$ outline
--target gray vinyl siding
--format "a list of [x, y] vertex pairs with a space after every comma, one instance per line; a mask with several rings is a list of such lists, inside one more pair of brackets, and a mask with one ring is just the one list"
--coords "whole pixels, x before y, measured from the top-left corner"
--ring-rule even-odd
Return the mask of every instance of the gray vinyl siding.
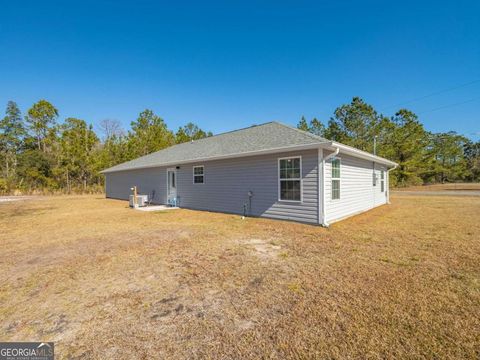
[[134, 186], [137, 186], [138, 194], [146, 194], [151, 196], [153, 190], [156, 192], [152, 202], [160, 204], [166, 204], [166, 191], [167, 187], [166, 182], [166, 168], [162, 167], [155, 168], [141, 169], [117, 172], [107, 173], [105, 174], [106, 178], [105, 182], [106, 190], [106, 197], [110, 198], [127, 200], [132, 192], [130, 189]]
[[[264, 155], [194, 163], [181, 165], [177, 172], [177, 195], [180, 207], [193, 209], [243, 214], [243, 204], [248, 204], [248, 192], [253, 191], [251, 215], [278, 219], [291, 220], [310, 223], [318, 223], [318, 150], [307, 150], [294, 152]], [[133, 170], [110, 173], [106, 173], [106, 193], [109, 198], [128, 199], [132, 185], [137, 185], [139, 194], [150, 194], [153, 189], [156, 193], [155, 202], [166, 203], [166, 166], [157, 168]], [[303, 198], [301, 203], [285, 202], [278, 200], [278, 157], [302, 156], [302, 180]], [[204, 165], [205, 184], [193, 184], [193, 166]]]
[[[243, 204], [248, 204], [248, 192], [253, 191], [251, 215], [256, 216], [318, 224], [319, 219], [318, 214], [318, 150], [306, 150], [304, 151], [235, 158], [226, 160], [204, 161], [180, 165], [176, 175], [177, 187], [177, 195], [180, 207], [191, 209], [243, 214]], [[386, 203], [388, 187], [387, 167], [372, 162], [340, 153], [341, 165], [340, 200], [331, 200], [331, 161], [325, 162], [325, 187], [326, 219], [330, 223]], [[130, 188], [136, 185], [139, 193], [151, 195], [155, 191], [154, 203], [165, 204], [167, 188], [167, 167], [151, 168], [106, 173], [106, 197], [127, 200], [131, 192]], [[297, 203], [278, 201], [278, 158], [302, 156], [302, 203]], [[205, 184], [193, 184], [193, 166], [204, 165]], [[385, 172], [385, 191], [381, 192], [381, 179], [380, 172], [383, 168]], [[373, 171], [378, 175], [377, 186], [373, 186]], [[328, 155], [329, 151], [324, 151], [324, 156]]]
[[[386, 178], [388, 176], [385, 166], [375, 165], [375, 171], [378, 176], [377, 186], [373, 186], [373, 179], [374, 163], [369, 161], [346, 155], [340, 153], [337, 157], [341, 159], [340, 199], [332, 200], [331, 191], [331, 159], [325, 163], [325, 184], [326, 216], [327, 222], [333, 222], [386, 203], [386, 194], [388, 182]], [[385, 170], [385, 192], [381, 193], [380, 178], [380, 169]], [[327, 151], [324, 155], [328, 155]]]

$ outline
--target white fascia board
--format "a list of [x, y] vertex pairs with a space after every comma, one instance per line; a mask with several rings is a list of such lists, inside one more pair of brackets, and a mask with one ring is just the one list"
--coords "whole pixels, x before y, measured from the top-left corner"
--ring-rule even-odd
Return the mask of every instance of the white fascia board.
[[196, 163], [208, 161], [227, 159], [261, 155], [274, 154], [279, 153], [305, 150], [318, 149], [323, 143], [314, 143], [306, 145], [298, 145], [255, 151], [246, 152], [226, 155], [218, 156], [207, 157], [192, 159], [188, 159], [179, 161], [164, 163], [142, 166], [132, 168], [122, 169], [113, 169], [111, 170], [107, 169], [99, 172], [104, 174], [124, 171], [128, 171], [141, 169], [162, 167], [169, 166], [173, 166], [192, 163]]
[[398, 164], [394, 162], [389, 160], [369, 153], [355, 148], [347, 145], [332, 141], [328, 143], [319, 145], [326, 149], [334, 151], [337, 149], [342, 153], [363, 159], [373, 161], [377, 163], [386, 165], [392, 167], [398, 166]]

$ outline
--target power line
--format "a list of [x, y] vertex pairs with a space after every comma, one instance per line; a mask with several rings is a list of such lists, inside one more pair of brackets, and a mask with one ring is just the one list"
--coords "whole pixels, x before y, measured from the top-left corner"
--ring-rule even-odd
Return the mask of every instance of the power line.
[[480, 83], [480, 79], [478, 79], [473, 81], [462, 84], [448, 88], [428, 94], [426, 95], [399, 103], [385, 107], [384, 107], [379, 110], [383, 110], [408, 104], [422, 100], [428, 98], [444, 93], [456, 90], [476, 83]]
[[480, 96], [478, 96], [465, 101], [460, 102], [446, 105], [442, 106], [429, 110], [417, 113], [417, 115], [419, 115], [436, 111], [452, 107], [461, 105], [472, 102], [476, 100], [480, 99]]

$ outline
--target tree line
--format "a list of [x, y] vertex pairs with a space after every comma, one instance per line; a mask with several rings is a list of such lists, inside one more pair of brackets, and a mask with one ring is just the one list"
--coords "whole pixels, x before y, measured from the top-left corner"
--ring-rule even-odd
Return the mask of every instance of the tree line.
[[[47, 100], [40, 100], [31, 106], [24, 116], [15, 102], [8, 102], [4, 118], [0, 120], [0, 193], [63, 192], [103, 192], [103, 177], [99, 171], [112, 166], [162, 149], [172, 145], [211, 136], [212, 132], [207, 132], [190, 122], [175, 132], [168, 128], [164, 120], [149, 109], [142, 111], [136, 120], [132, 121], [130, 130], [125, 132], [118, 121], [106, 119], [99, 122], [99, 128], [96, 132], [92, 125], [81, 119], [69, 117], [60, 122], [58, 109]], [[475, 143], [456, 132], [436, 133], [428, 132], [413, 112], [406, 109], [398, 110], [391, 118], [379, 113], [373, 107], [356, 96], [350, 103], [339, 106], [334, 112], [332, 117], [325, 123], [315, 118], [309, 121], [302, 117], [297, 128], [373, 153], [376, 141], [376, 154], [396, 162], [400, 165], [391, 174], [391, 185], [400, 186], [461, 181], [480, 181], [480, 141]]]
[[103, 177], [99, 171], [112, 166], [154, 152], [175, 144], [203, 138], [213, 134], [201, 129], [193, 123], [189, 123], [174, 132], [168, 128], [164, 120], [149, 109], [142, 111], [136, 120], [131, 122], [131, 129], [127, 132], [122, 129], [119, 121], [106, 119], [100, 122], [98, 135], [92, 125], [81, 119], [69, 117], [60, 122], [58, 109], [47, 100], [40, 100], [31, 106], [24, 117], [15, 102], [9, 101], [6, 108], [6, 114], [0, 122], [0, 194], [43, 192], [103, 192]]
[[391, 185], [396, 186], [404, 186], [434, 183], [480, 181], [480, 141], [475, 143], [466, 137], [453, 131], [442, 133], [434, 133], [426, 130], [416, 114], [407, 109], [399, 109], [391, 118], [376, 111], [372, 105], [368, 104], [359, 97], [354, 97], [350, 103], [342, 105], [335, 110], [332, 117], [325, 123], [315, 118], [309, 121], [302, 117], [297, 127], [303, 130], [372, 153], [375, 149], [376, 154], [399, 163], [398, 168], [391, 172]]

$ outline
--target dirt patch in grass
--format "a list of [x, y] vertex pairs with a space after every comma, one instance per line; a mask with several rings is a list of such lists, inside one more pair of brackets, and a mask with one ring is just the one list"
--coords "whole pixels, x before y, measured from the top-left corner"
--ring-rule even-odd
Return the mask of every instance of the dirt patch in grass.
[[124, 202], [104, 199], [100, 196], [71, 196], [0, 204], [0, 305], [0, 338], [5, 341], [55, 341], [58, 358], [245, 358], [479, 358], [480, 351], [480, 197], [392, 196], [392, 204], [332, 225], [329, 229], [300, 224], [262, 219], [241, 220], [239, 216], [182, 210], [159, 214], [129, 210]]
[[263, 260], [275, 259], [279, 254], [282, 246], [276, 245], [273, 241], [269, 241], [260, 239], [247, 239], [239, 241], [244, 244], [253, 251], [254, 254]]

